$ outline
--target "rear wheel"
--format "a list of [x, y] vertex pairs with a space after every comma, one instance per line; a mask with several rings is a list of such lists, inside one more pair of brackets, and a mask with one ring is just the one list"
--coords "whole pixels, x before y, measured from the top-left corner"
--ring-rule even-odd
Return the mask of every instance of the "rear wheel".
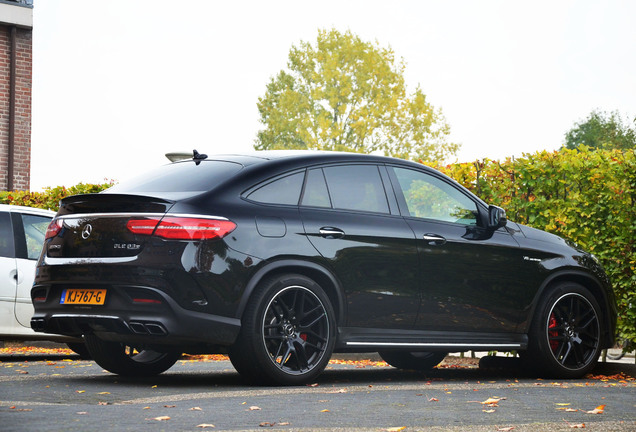
[[382, 351], [378, 353], [382, 359], [391, 366], [401, 369], [423, 371], [432, 369], [444, 360], [448, 353], [444, 352], [415, 352], [393, 351]]
[[267, 279], [257, 289], [248, 303], [242, 320], [240, 333], [236, 343], [229, 349], [229, 355], [233, 365], [242, 376], [251, 382], [258, 384], [299, 385], [311, 382], [321, 373], [329, 361], [335, 342], [335, 315], [329, 299], [320, 286], [312, 280], [302, 275], [289, 274]]
[[93, 335], [86, 335], [85, 338], [88, 350], [94, 361], [100, 366], [110, 372], [124, 376], [153, 376], [161, 373], [173, 366], [180, 357], [180, 353], [176, 352], [160, 352], [132, 346], [117, 342], [104, 341]]
[[585, 287], [569, 281], [558, 285], [545, 296], [538, 306], [529, 334], [529, 348], [524, 358], [532, 361], [527, 363], [543, 375], [560, 378], [575, 378], [582, 377], [594, 367], [601, 351], [601, 334], [600, 309], [597, 302], [591, 293]]

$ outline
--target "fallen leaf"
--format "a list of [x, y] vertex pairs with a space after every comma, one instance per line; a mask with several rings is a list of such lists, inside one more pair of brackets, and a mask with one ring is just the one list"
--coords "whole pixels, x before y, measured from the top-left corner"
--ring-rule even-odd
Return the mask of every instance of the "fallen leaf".
[[556, 403], [557, 406], [568, 406], [572, 404], [569, 403]]
[[599, 405], [593, 410], [589, 411], [585, 411], [586, 413], [591, 414], [603, 414], [604, 410], [604, 409], [606, 405]]
[[164, 405], [164, 408], [174, 408], [177, 406], [175, 405]]
[[279, 422], [278, 425], [283, 426], [287, 426], [291, 424], [288, 422]]
[[103, 395], [108, 395], [112, 393], [109, 392], [100, 392], [96, 394]]
[[194, 411], [201, 411], [203, 410], [199, 407], [192, 407], [194, 408], [190, 408], [189, 410]]
[[89, 413], [85, 412], [78, 412], [75, 414], [80, 415], [86, 415]]
[[482, 410], [483, 412], [488, 413], [493, 413], [497, 410], [493, 409], [488, 409], [490, 410]]
[[166, 421], [172, 419], [168, 416], [160, 416], [152, 419], [150, 420], [162, 421]]
[[313, 384], [308, 384], [305, 386], [312, 387], [317, 387], [318, 385], [318, 383], [311, 383]]
[[259, 427], [272, 427], [277, 423], [263, 422], [259, 424]]
[[331, 412], [327, 409], [324, 409], [320, 411], [322, 413]]
[[98, 402], [98, 405], [108, 405], [111, 403], [107, 402], [102, 401]]
[[481, 402], [481, 404], [486, 405], [494, 405], [498, 403], [499, 401], [504, 400], [507, 398], [502, 398], [490, 397], [485, 401]]
[[79, 394], [84, 393], [85, 393], [85, 390], [77, 390], [76, 393], [81, 393]]
[[211, 424], [200, 424], [195, 427], [202, 428], [215, 428], [215, 425]]
[[388, 432], [398, 432], [406, 429], [406, 426], [401, 426], [403, 427], [394, 427], [386, 429], [384, 429]]
[[248, 410], [251, 411], [261, 410], [261, 408], [257, 406], [250, 406]]
[[145, 410], [152, 409], [148, 406], [147, 406], [143, 408]]
[[431, 398], [427, 400], [430, 402], [437, 402], [438, 400], [437, 398], [431, 397]]

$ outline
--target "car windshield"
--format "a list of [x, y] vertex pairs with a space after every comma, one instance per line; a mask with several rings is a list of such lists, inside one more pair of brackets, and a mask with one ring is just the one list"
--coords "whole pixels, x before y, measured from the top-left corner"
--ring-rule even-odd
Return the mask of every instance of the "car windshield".
[[105, 193], [131, 193], [164, 192], [200, 192], [209, 190], [214, 186], [231, 177], [243, 167], [240, 163], [224, 161], [186, 161], [165, 165], [132, 179], [116, 185], [108, 189]]

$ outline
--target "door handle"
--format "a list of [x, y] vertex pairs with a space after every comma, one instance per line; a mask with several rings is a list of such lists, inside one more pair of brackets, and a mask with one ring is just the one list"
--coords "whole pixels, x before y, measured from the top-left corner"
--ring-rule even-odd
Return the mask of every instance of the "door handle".
[[432, 234], [428, 233], [423, 235], [423, 240], [427, 242], [428, 242], [429, 245], [442, 245], [446, 243], [446, 239], [443, 237], [436, 234]]
[[319, 232], [322, 237], [329, 239], [335, 239], [342, 238], [345, 236], [345, 232], [337, 228], [331, 227], [324, 227], [319, 229]]

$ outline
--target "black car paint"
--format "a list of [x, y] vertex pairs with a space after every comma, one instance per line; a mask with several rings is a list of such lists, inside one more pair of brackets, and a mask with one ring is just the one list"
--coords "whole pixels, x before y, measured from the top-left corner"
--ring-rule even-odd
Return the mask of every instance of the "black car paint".
[[[64, 198], [57, 217], [82, 215], [81, 224], [95, 221], [95, 231], [120, 232], [122, 217], [103, 219], [103, 213], [133, 214], [154, 213], [218, 215], [237, 223], [237, 229], [222, 240], [192, 242], [170, 241], [154, 238], [140, 240], [132, 234], [96, 237], [99, 244], [81, 242], [81, 225], [64, 227], [74, 234], [48, 240], [38, 265], [33, 297], [47, 293], [47, 302], [35, 304], [34, 329], [75, 336], [92, 331], [108, 340], [176, 346], [203, 351], [232, 344], [239, 331], [242, 313], [253, 289], [267, 276], [285, 272], [303, 273], [322, 285], [336, 312], [338, 328], [337, 351], [376, 351], [389, 342], [420, 349], [451, 351], [469, 349], [525, 349], [535, 302], [553, 281], [571, 277], [589, 287], [607, 312], [602, 318], [604, 325], [603, 346], [612, 344], [616, 305], [601, 267], [588, 255], [554, 236], [509, 222], [505, 228], [487, 229], [488, 206], [454, 181], [422, 165], [388, 158], [345, 154], [320, 154], [291, 157], [220, 156], [208, 158], [243, 163], [243, 169], [201, 193], [156, 196], [152, 191], [131, 195], [111, 193]], [[252, 202], [245, 196], [253, 187], [278, 177], [310, 168], [347, 164], [375, 164], [381, 170], [390, 213], [374, 214]], [[452, 185], [474, 201], [478, 211], [479, 226], [470, 228], [448, 223], [432, 222], [405, 216], [387, 168], [395, 165], [422, 170]], [[60, 306], [59, 297], [63, 287], [107, 287], [109, 295], [106, 306]], [[131, 304], [131, 293], [137, 290], [164, 300], [161, 305]], [[344, 237], [320, 234], [320, 228], [336, 228], [344, 232]], [[445, 238], [443, 245], [422, 239], [426, 233]], [[197, 169], [204, 169], [207, 161], [187, 162]], [[135, 258], [129, 261], [108, 262], [108, 258]]]

